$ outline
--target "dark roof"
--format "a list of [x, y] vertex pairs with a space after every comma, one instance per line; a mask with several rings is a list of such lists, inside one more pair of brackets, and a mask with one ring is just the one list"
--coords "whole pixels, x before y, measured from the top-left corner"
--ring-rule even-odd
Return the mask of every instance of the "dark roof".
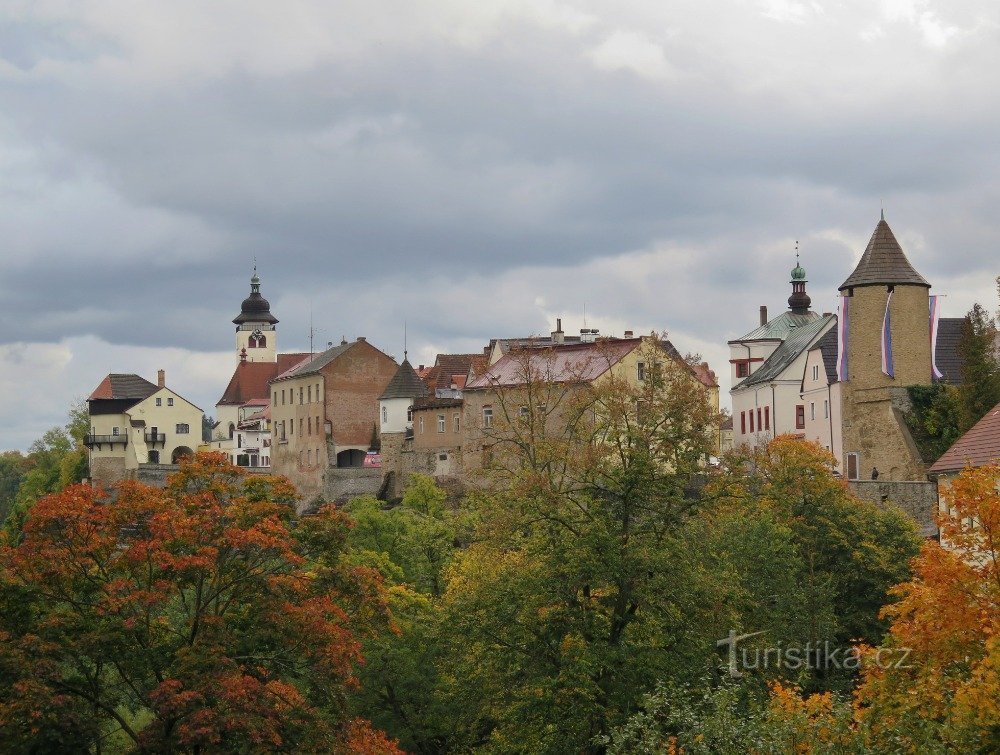
[[276, 376], [310, 358], [309, 353], [286, 353], [277, 355], [277, 362], [240, 362], [217, 405], [242, 405], [254, 399], [269, 399], [270, 393], [268, 385]]
[[838, 289], [842, 290], [853, 287], [877, 285], [917, 285], [930, 288], [930, 284], [912, 267], [884, 218], [879, 221], [863, 254], [855, 270]]
[[819, 313], [811, 312], [804, 314], [797, 314], [787, 311], [746, 334], [740, 338], [728, 343], [762, 340], [784, 340], [795, 328], [804, 326], [820, 317]]
[[159, 390], [158, 386], [135, 374], [108, 374], [91, 394], [88, 400], [130, 400], [141, 401]]
[[757, 370], [733, 388], [741, 388], [768, 382], [776, 378], [786, 369], [811, 345], [824, 328], [836, 320], [834, 315], [825, 315], [793, 330], [788, 336], [760, 366]]
[[339, 345], [328, 349], [311, 359], [304, 360], [277, 374], [272, 380], [280, 380], [316, 372], [329, 364], [358, 342], [344, 342]]
[[820, 348], [828, 383], [829, 385], [838, 382], [837, 364], [838, 346], [838, 338], [837, 327], [832, 328], [817, 341], [813, 348]]
[[458, 407], [463, 406], [463, 399], [454, 397], [438, 398], [428, 396], [415, 399], [413, 405], [413, 411]]
[[952, 384], [958, 384], [962, 382], [963, 361], [958, 348], [965, 318], [940, 318], [938, 324], [938, 333], [935, 360], [937, 366], [944, 376], [940, 381]]
[[242, 302], [240, 314], [232, 321], [237, 325], [247, 322], [263, 322], [274, 324], [279, 321], [270, 313], [269, 302], [259, 293], [260, 283], [255, 271], [251, 281], [251, 295]]
[[975, 425], [962, 436], [930, 467], [929, 472], [933, 474], [962, 470], [967, 464], [976, 467], [982, 466], [1000, 460], [1000, 403], [992, 409]]
[[379, 399], [383, 400], [399, 398], [414, 398], [426, 396], [428, 392], [427, 386], [417, 374], [408, 360], [404, 359]]

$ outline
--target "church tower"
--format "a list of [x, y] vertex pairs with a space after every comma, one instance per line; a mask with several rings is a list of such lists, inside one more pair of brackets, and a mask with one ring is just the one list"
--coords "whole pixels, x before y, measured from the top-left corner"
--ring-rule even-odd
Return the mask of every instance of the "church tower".
[[255, 268], [251, 281], [251, 294], [242, 302], [241, 313], [232, 321], [236, 326], [236, 352], [241, 361], [256, 362], [277, 362], [277, 357], [275, 324], [279, 321], [270, 312], [269, 303], [260, 293], [260, 281]]
[[842, 381], [843, 471], [848, 478], [871, 480], [876, 469], [881, 480], [926, 480], [924, 465], [900, 414], [909, 404], [906, 386], [931, 384], [932, 364], [929, 333], [929, 284], [911, 265], [882, 215], [856, 268], [839, 288], [846, 310], [846, 380]]
[[806, 292], [806, 270], [799, 264], [798, 257], [798, 252], [796, 252], [796, 267], [792, 269], [791, 274], [792, 295], [788, 299], [789, 308], [793, 314], [800, 315], [808, 315], [810, 311], [811, 299]]

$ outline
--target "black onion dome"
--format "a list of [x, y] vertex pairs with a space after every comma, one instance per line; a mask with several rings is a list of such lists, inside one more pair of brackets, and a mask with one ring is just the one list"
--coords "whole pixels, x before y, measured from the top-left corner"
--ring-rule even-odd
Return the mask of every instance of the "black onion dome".
[[248, 322], [263, 322], [275, 325], [279, 321], [270, 312], [269, 303], [260, 293], [260, 281], [255, 271], [251, 281], [251, 294], [242, 302], [240, 314], [232, 322], [238, 325]]

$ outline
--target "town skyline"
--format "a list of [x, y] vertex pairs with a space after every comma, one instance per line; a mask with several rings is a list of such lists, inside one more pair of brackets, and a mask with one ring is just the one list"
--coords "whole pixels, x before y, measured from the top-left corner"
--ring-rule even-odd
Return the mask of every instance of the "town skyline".
[[209, 412], [231, 368], [228, 324], [245, 292], [255, 255], [287, 349], [307, 349], [311, 311], [322, 343], [363, 335], [400, 360], [405, 320], [414, 361], [429, 361], [434, 353], [478, 350], [488, 338], [548, 332], [558, 316], [573, 330], [588, 324], [607, 332], [666, 330], [679, 349], [702, 354], [725, 381], [726, 340], [739, 335], [761, 306], [782, 310], [797, 239], [816, 311], [834, 311], [836, 287], [857, 261], [882, 208], [908, 256], [944, 299], [944, 315], [960, 317], [977, 301], [995, 310], [995, 223], [998, 108], [984, 93], [1000, 59], [1000, 9], [982, 2], [847, 2], [834, 7], [780, 0], [734, 4], [718, 14], [698, 3], [665, 7], [643, 3], [545, 2], [427, 3], [418, 11], [385, 3], [297, 3], [294, 13], [267, 3], [243, 3], [238, 17], [222, 6], [152, 4], [141, 13], [125, 13], [113, 3], [56, 5], [38, 2], [0, 12], [0, 92], [6, 104], [0, 119], [0, 267], [0, 357], [5, 395], [30, 399], [0, 403], [1, 448], [25, 448], [111, 371], [166, 372], [172, 384]]

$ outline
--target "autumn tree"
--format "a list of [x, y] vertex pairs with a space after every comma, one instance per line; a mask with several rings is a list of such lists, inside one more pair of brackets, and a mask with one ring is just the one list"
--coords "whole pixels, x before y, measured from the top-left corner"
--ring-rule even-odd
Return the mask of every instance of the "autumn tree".
[[296, 492], [283, 478], [245, 476], [220, 454], [204, 454], [184, 463], [164, 491], [126, 482], [112, 496], [80, 484], [40, 499], [29, 511], [20, 542], [0, 547], [0, 728], [6, 747], [16, 750], [102, 750], [107, 740], [124, 737], [134, 750], [183, 752], [287, 750], [361, 752], [395, 752], [393, 744], [347, 712], [346, 697], [361, 659], [359, 638], [389, 620], [378, 576], [371, 569], [344, 564], [343, 549], [350, 523], [330, 507], [292, 526]]
[[[620, 356], [618, 343], [597, 344], [587, 361], [568, 362], [558, 350], [520, 353], [522, 373], [514, 382], [492, 386], [493, 426], [483, 431], [483, 444], [489, 446], [487, 477], [492, 486], [469, 498], [482, 522], [471, 545], [456, 555], [444, 596], [449, 707], [454, 713], [454, 728], [467, 737], [461, 746], [541, 752], [580, 752], [595, 748], [595, 738], [608, 730], [657, 679], [703, 665], [711, 653], [712, 586], [687, 558], [677, 533], [699, 503], [690, 483], [714, 448], [716, 416], [706, 389], [688, 364], [657, 339], [646, 339], [629, 362]], [[644, 363], [643, 380], [636, 380], [636, 359]]]
[[883, 664], [870, 654], [859, 695], [858, 715], [870, 723], [875, 745], [903, 750], [983, 752], [1000, 750], [1000, 491], [1000, 464], [966, 469], [944, 491], [949, 510], [940, 517], [941, 543], [927, 542], [914, 563], [914, 577], [893, 590], [898, 600], [885, 608], [884, 614], [891, 622], [887, 646], [907, 652], [905, 664]]

